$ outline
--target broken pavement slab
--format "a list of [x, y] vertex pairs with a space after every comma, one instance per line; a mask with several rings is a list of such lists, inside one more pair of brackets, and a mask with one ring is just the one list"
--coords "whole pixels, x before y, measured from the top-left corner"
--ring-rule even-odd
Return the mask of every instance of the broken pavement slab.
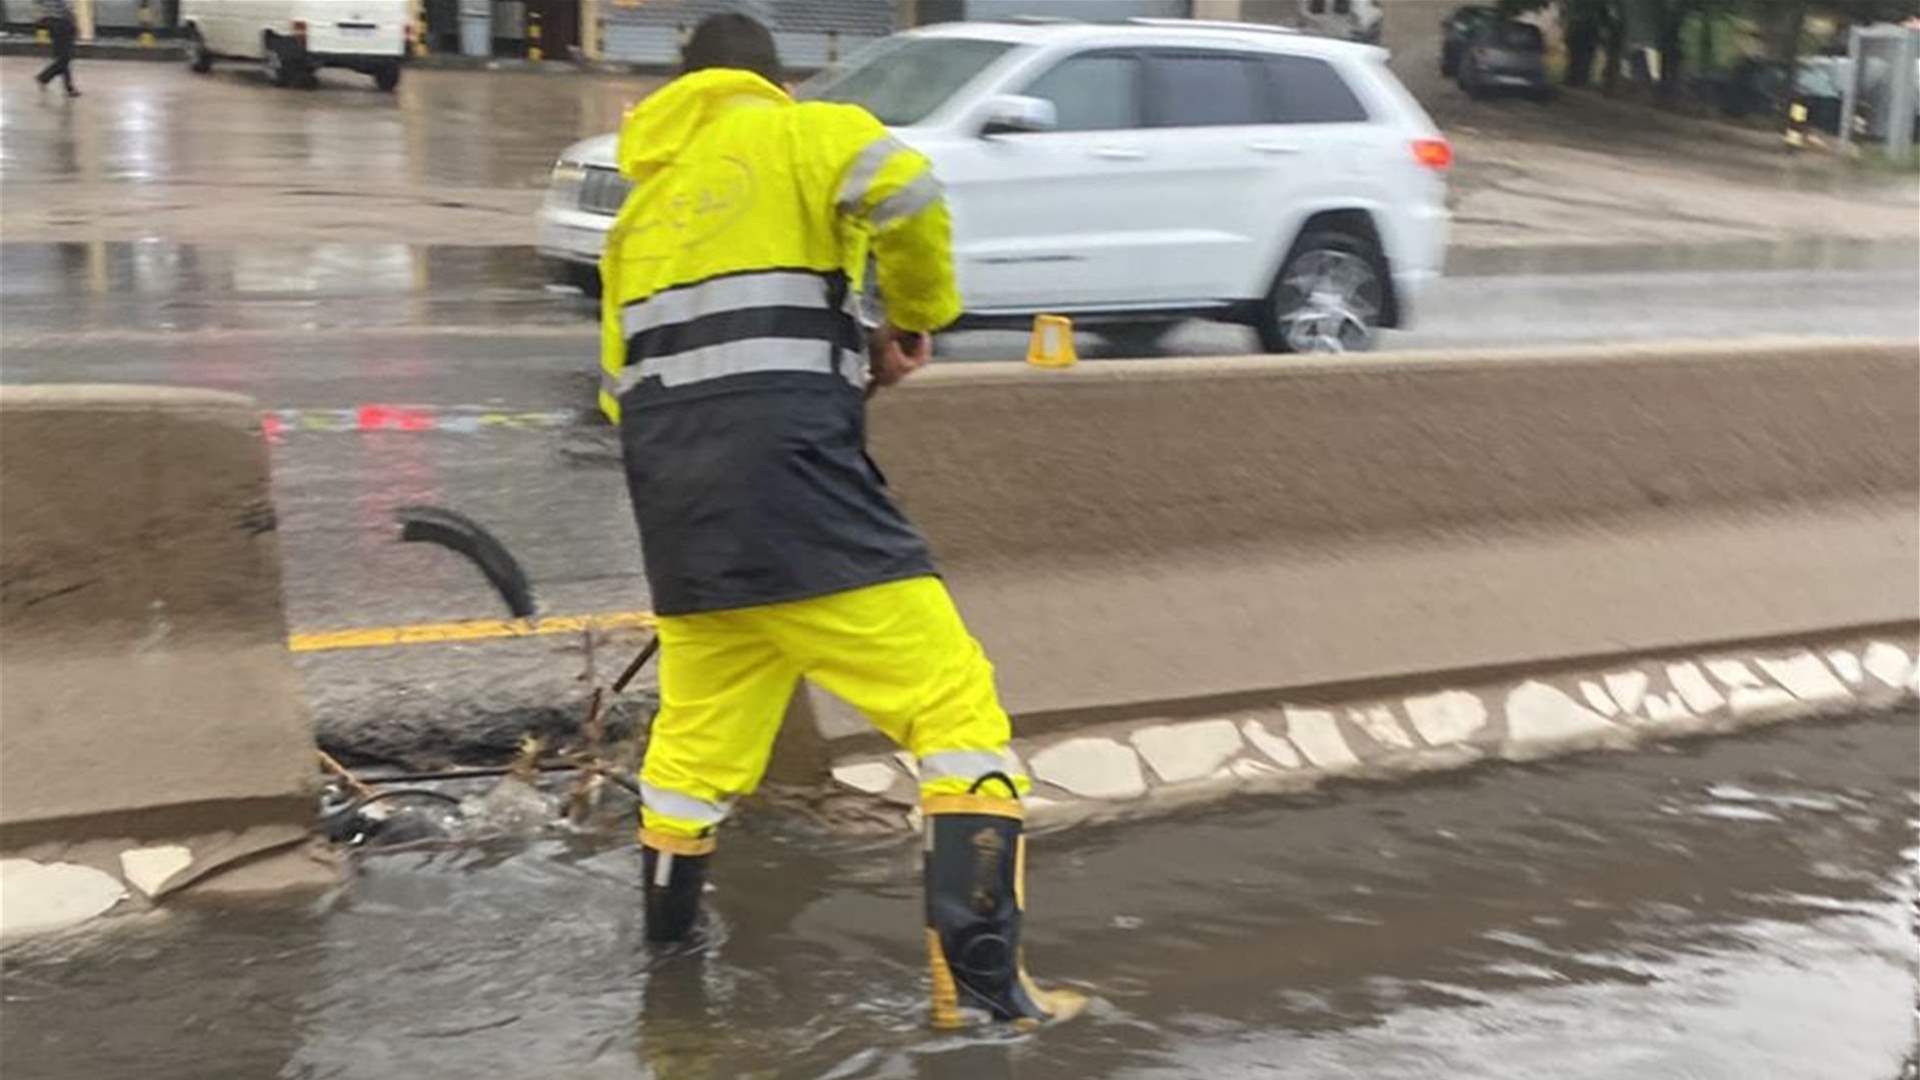
[[[1625, 669], [1616, 658], [1603, 669], [1575, 667], [1480, 684], [1459, 673], [1444, 679], [1450, 688], [1408, 696], [1288, 705], [1239, 713], [1235, 719], [1120, 721], [1015, 739], [1015, 750], [1029, 762], [1038, 793], [1027, 800], [1028, 818], [1040, 829], [1160, 813], [1240, 792], [1294, 793], [1339, 780], [1389, 781], [1407, 775], [1466, 766], [1493, 752], [1516, 761], [1601, 749], [1620, 750], [1665, 739], [1892, 708], [1913, 709], [1920, 696], [1888, 686], [1887, 679], [1914, 676], [1905, 650], [1849, 637], [1790, 646], [1649, 656]], [[834, 771], [842, 787], [888, 792], [912, 779], [902, 754], [843, 761]], [[1824, 659], [1838, 653], [1868, 653], [1878, 671], [1856, 689]], [[1735, 683], [1728, 692], [1745, 705], [1735, 708], [1707, 681], [1706, 670]], [[1590, 706], [1595, 691], [1616, 707], [1616, 720]], [[1636, 713], [1626, 714], [1616, 696], [1635, 702]], [[1400, 715], [1422, 742], [1414, 746]]]
[[184, 845], [168, 844], [148, 847], [129, 849], [119, 854], [123, 878], [150, 899], [163, 892], [171, 879], [192, 865], [194, 859], [192, 851]]
[[38, 933], [74, 926], [104, 914], [129, 895], [122, 883], [103, 871], [78, 864], [9, 858], [0, 860], [0, 937]]
[[1130, 799], [1145, 794], [1147, 787], [1139, 759], [1134, 751], [1110, 738], [1071, 738], [1027, 755], [1032, 778], [1058, 787], [1074, 795], [1092, 799]]
[[1133, 732], [1130, 738], [1134, 747], [1162, 782], [1179, 783], [1209, 778], [1239, 752], [1243, 745], [1240, 733], [1231, 720], [1219, 719], [1149, 726]]

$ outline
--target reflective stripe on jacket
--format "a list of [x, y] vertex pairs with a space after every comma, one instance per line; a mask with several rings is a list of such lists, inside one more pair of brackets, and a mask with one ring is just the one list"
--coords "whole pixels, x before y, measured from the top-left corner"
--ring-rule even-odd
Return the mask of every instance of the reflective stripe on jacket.
[[645, 385], [671, 391], [754, 373], [804, 372], [865, 383], [863, 337], [849, 299], [860, 289], [870, 249], [890, 322], [908, 330], [934, 331], [955, 319], [961, 306], [952, 273], [947, 206], [926, 159], [894, 140], [871, 114], [851, 104], [794, 103], [782, 90], [751, 72], [712, 68], [681, 77], [648, 97], [628, 115], [621, 133], [617, 163], [634, 186], [610, 231], [602, 258], [602, 409], [618, 423], [623, 397]]

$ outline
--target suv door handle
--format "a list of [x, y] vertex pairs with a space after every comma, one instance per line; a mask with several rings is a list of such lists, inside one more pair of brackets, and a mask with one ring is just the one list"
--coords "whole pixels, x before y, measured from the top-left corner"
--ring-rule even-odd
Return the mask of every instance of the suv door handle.
[[1113, 145], [1095, 147], [1091, 153], [1096, 157], [1109, 160], [1143, 160], [1146, 156], [1144, 151], [1136, 147]]
[[1274, 155], [1286, 155], [1300, 153], [1303, 148], [1298, 144], [1288, 142], [1269, 140], [1250, 142], [1249, 148], [1260, 153]]

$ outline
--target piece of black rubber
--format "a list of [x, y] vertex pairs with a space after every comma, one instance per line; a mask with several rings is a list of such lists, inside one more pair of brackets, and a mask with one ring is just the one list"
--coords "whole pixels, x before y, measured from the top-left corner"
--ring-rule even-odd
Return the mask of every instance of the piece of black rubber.
[[515, 617], [528, 618], [534, 615], [536, 607], [531, 585], [517, 561], [500, 541], [471, 518], [452, 510], [429, 506], [403, 506], [394, 511], [401, 528], [400, 539], [407, 542], [431, 542], [463, 554], [478, 567]]

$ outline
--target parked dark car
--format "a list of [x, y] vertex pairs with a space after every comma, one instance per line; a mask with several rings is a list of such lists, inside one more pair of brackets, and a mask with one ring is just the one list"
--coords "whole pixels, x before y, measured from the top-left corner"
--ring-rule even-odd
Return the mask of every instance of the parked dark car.
[[1451, 78], [1457, 75], [1461, 59], [1469, 40], [1478, 29], [1499, 19], [1499, 9], [1490, 5], [1469, 4], [1456, 8], [1441, 21], [1442, 47], [1440, 69], [1443, 77]]
[[1480, 26], [1467, 41], [1458, 74], [1459, 86], [1472, 97], [1481, 98], [1500, 93], [1518, 93], [1543, 102], [1552, 95], [1546, 72], [1544, 38], [1538, 26], [1516, 21], [1499, 21]]

